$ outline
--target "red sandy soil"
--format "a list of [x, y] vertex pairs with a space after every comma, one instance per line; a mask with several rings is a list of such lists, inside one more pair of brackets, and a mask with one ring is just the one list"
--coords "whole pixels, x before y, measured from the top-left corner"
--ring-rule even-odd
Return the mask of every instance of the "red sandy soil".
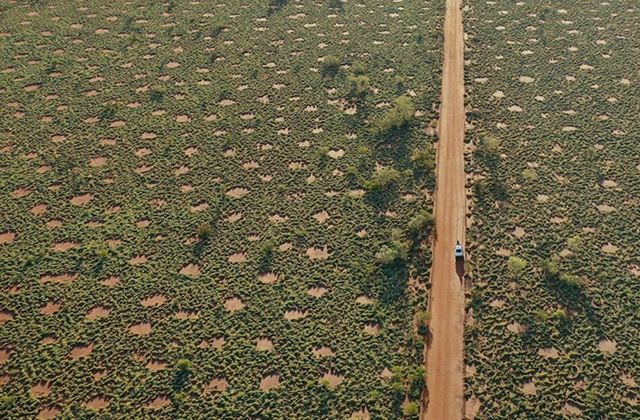
[[437, 150], [435, 209], [436, 232], [433, 248], [433, 264], [431, 275], [430, 309], [432, 316], [430, 323], [432, 340], [427, 352], [427, 392], [423, 393], [422, 419], [449, 420], [461, 419], [463, 414], [463, 341], [464, 297], [463, 284], [456, 271], [454, 252], [456, 240], [464, 244], [466, 208], [464, 160], [464, 135], [465, 125], [464, 102], [464, 79], [463, 36], [461, 0], [447, 0], [447, 9], [445, 19], [445, 43], [442, 88], [442, 99]]

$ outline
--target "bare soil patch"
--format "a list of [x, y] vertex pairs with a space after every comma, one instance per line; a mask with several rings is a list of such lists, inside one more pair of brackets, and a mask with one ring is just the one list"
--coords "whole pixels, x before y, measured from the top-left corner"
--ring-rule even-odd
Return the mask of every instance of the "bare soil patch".
[[45, 315], [51, 315], [60, 310], [61, 306], [62, 305], [58, 302], [49, 301], [46, 306], [40, 309], [40, 312]]
[[246, 255], [245, 253], [235, 253], [231, 255], [228, 260], [232, 263], [241, 263], [246, 261], [247, 260]]
[[110, 314], [110, 310], [107, 308], [101, 306], [97, 306], [99, 307], [94, 308], [87, 314], [87, 318], [90, 320], [95, 320], [101, 318], [106, 317]]
[[334, 353], [330, 347], [325, 346], [321, 346], [321, 347], [314, 348], [312, 349], [312, 353], [314, 356], [319, 358], [332, 356], [335, 354]]
[[552, 347], [548, 348], [545, 348], [539, 349], [538, 354], [543, 357], [547, 358], [556, 359], [559, 357], [559, 353], [557, 349], [556, 349]]
[[13, 320], [14, 319], [14, 315], [11, 311], [5, 310], [0, 310], [0, 325], [4, 324], [7, 321]]
[[146, 368], [153, 372], [158, 371], [165, 369], [166, 365], [165, 361], [159, 360], [151, 360], [146, 364]]
[[256, 341], [256, 349], [259, 351], [270, 351], [273, 349], [274, 345], [272, 341], [270, 339], [266, 338], [258, 338]]
[[617, 344], [615, 341], [611, 340], [604, 340], [599, 342], [598, 346], [600, 350], [604, 353], [611, 354], [615, 353], [617, 349]]
[[279, 375], [277, 374], [271, 374], [262, 378], [261, 382], [260, 383], [260, 389], [263, 391], [268, 391], [271, 389], [280, 385], [279, 379]]
[[0, 244], [8, 244], [12, 243], [16, 236], [17, 235], [13, 232], [5, 232], [0, 234]]
[[207, 394], [211, 392], [225, 392], [228, 386], [228, 381], [223, 377], [214, 377], [205, 388], [203, 394]]
[[105, 286], [109, 287], [113, 287], [114, 286], [120, 282], [120, 280], [118, 277], [112, 276], [108, 278], [101, 281], [100, 283]]
[[328, 290], [327, 288], [315, 286], [308, 289], [307, 293], [312, 296], [318, 298], [323, 296]]
[[93, 194], [87, 193], [88, 194], [84, 194], [76, 196], [71, 199], [71, 204], [81, 206], [79, 205], [84, 205], [89, 203], [92, 199], [93, 200], [94, 196]]
[[59, 274], [57, 275], [45, 275], [40, 278], [40, 283], [46, 283], [50, 282], [52, 283], [67, 284], [72, 282], [79, 274]]
[[278, 278], [277, 274], [270, 272], [259, 275], [258, 280], [262, 283], [266, 284], [270, 284], [275, 282], [279, 279]]
[[184, 267], [180, 270], [179, 274], [189, 276], [196, 277], [200, 275], [200, 269], [198, 265], [194, 264], [188, 264], [188, 265]]
[[50, 406], [42, 409], [37, 416], [37, 419], [47, 420], [48, 419], [52, 419], [56, 417], [60, 412], [60, 410], [58, 407]]
[[164, 396], [159, 396], [149, 403], [147, 404], [146, 408], [152, 410], [157, 410], [161, 409], [165, 406], [170, 403], [170, 399], [168, 397]]
[[245, 307], [245, 305], [242, 301], [242, 300], [236, 297], [234, 297], [225, 301], [224, 306], [226, 310], [232, 313], [241, 310]]
[[343, 375], [330, 371], [324, 373], [322, 377], [320, 378], [320, 382], [326, 381], [327, 384], [328, 382], [328, 388], [333, 389], [339, 385], [344, 381], [344, 375]]
[[290, 310], [286, 311], [284, 315], [285, 319], [290, 320], [288, 321], [296, 320], [304, 318], [308, 315], [308, 311]]
[[103, 396], [98, 396], [93, 398], [87, 402], [87, 408], [94, 410], [98, 410], [106, 408], [109, 404], [109, 400], [107, 399]]
[[144, 336], [150, 334], [152, 329], [152, 328], [151, 324], [147, 322], [142, 322], [144, 323], [137, 323], [130, 327], [129, 331], [133, 334], [140, 336]]
[[368, 323], [364, 325], [364, 331], [366, 334], [373, 335], [377, 335], [379, 334], [381, 330], [381, 326], [378, 324], [372, 323]]
[[329, 253], [326, 245], [321, 249], [314, 247], [308, 248], [306, 252], [306, 255], [312, 260], [324, 260], [328, 258], [330, 254]]
[[73, 347], [70, 353], [70, 356], [72, 360], [76, 360], [82, 357], [86, 357], [90, 355], [94, 347], [94, 343], [92, 343], [88, 345], [77, 345]]
[[39, 381], [34, 384], [30, 389], [31, 396], [34, 398], [38, 398], [49, 395], [51, 391], [51, 382], [49, 381]]

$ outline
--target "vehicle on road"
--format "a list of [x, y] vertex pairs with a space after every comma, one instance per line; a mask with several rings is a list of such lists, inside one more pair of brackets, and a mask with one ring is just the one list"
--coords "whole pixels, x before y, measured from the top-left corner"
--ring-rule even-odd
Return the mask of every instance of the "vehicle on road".
[[458, 240], [456, 243], [454, 254], [456, 259], [463, 259], [464, 257], [464, 252], [462, 246]]

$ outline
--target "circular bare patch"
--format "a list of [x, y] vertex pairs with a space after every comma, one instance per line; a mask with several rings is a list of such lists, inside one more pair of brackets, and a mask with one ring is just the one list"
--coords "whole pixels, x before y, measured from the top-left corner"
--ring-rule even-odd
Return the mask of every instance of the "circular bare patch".
[[140, 336], [144, 336], [150, 334], [152, 329], [151, 324], [147, 322], [143, 322], [145, 323], [137, 323], [130, 327], [129, 331], [133, 334]]
[[273, 388], [278, 387], [280, 384], [279, 379], [279, 375], [277, 374], [271, 374], [262, 378], [262, 379], [260, 383], [260, 389], [263, 391], [268, 391]]

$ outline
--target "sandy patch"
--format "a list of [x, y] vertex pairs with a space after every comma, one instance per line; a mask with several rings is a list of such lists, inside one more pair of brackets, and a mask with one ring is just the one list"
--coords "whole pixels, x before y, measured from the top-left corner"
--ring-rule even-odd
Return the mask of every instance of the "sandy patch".
[[228, 261], [232, 263], [241, 263], [247, 261], [246, 254], [247, 253], [235, 253], [230, 256], [229, 255]]
[[27, 92], [32, 92], [36, 90], [40, 89], [41, 85], [39, 84], [33, 84], [22, 87], [24, 88], [22, 89]]
[[60, 310], [61, 306], [62, 305], [58, 302], [49, 301], [46, 306], [40, 309], [40, 313], [46, 315], [51, 315], [55, 313]]
[[616, 208], [608, 205], [597, 205], [597, 208], [600, 212], [605, 213], [610, 213], [616, 211]]
[[270, 284], [276, 282], [278, 279], [278, 275], [274, 273], [268, 272], [270, 273], [266, 273], [259, 275], [258, 280], [262, 283], [266, 284]]
[[61, 274], [57, 275], [45, 275], [40, 278], [40, 282], [43, 283], [47, 283], [49, 282], [54, 283], [67, 284], [72, 282], [78, 275], [79, 274]]
[[369, 297], [365, 295], [361, 295], [356, 298], [356, 303], [360, 304], [365, 305], [373, 304], [375, 301]]
[[609, 243], [602, 247], [602, 251], [606, 253], [616, 253], [619, 249], [618, 247]]
[[617, 344], [615, 341], [611, 340], [604, 340], [599, 342], [598, 346], [600, 350], [604, 353], [611, 354], [615, 353], [617, 349]]
[[621, 380], [624, 384], [625, 385], [632, 388], [636, 388], [637, 386], [637, 384], [633, 377], [629, 376], [624, 373], [623, 373], [620, 378]]
[[322, 211], [312, 216], [314, 219], [320, 223], [323, 223], [330, 218], [329, 214], [325, 211]]
[[166, 365], [167, 364], [163, 361], [159, 360], [151, 360], [146, 364], [146, 368], [153, 372], [159, 371], [165, 369]]
[[618, 186], [618, 185], [615, 181], [611, 180], [605, 180], [602, 182], [602, 186], [608, 188], [614, 188]]
[[51, 382], [49, 381], [40, 381], [31, 386], [30, 391], [32, 397], [34, 398], [38, 398], [49, 395], [51, 391]]
[[262, 378], [261, 382], [260, 383], [260, 389], [263, 391], [267, 391], [271, 389], [280, 385], [279, 379], [279, 375], [277, 374], [271, 374]]
[[120, 280], [118, 277], [112, 276], [108, 278], [101, 281], [100, 283], [105, 286], [109, 287], [113, 287], [114, 286], [120, 282]]
[[546, 358], [556, 359], [559, 357], [559, 353], [557, 349], [556, 349], [552, 347], [548, 348], [543, 348], [539, 349], [538, 354], [539, 355]]
[[520, 82], [523, 83], [531, 83], [535, 81], [535, 79], [527, 76], [520, 76], [519, 79]]
[[44, 204], [40, 204], [36, 205], [29, 211], [33, 214], [37, 216], [42, 214], [46, 212], [47, 210], [47, 206]]
[[107, 317], [110, 313], [110, 309], [101, 306], [97, 306], [99, 307], [94, 308], [89, 312], [87, 314], [87, 318], [90, 320], [95, 320], [101, 318]]
[[338, 149], [340, 150], [331, 150], [326, 154], [330, 157], [334, 159], [337, 159], [342, 157], [346, 154], [345, 153], [343, 149]]
[[296, 320], [304, 318], [308, 315], [308, 311], [291, 310], [287, 310], [284, 314], [285, 319], [290, 320], [288, 321]]
[[240, 198], [247, 194], [250, 190], [243, 188], [235, 188], [228, 191], [227, 191], [226, 195], [233, 198]]
[[370, 420], [371, 417], [369, 412], [367, 408], [365, 407], [351, 413], [350, 420]]
[[377, 335], [379, 334], [381, 330], [381, 326], [378, 324], [372, 323], [368, 323], [366, 324], [365, 324], [363, 329], [366, 334], [373, 335]]
[[521, 392], [522, 392], [527, 395], [537, 395], [537, 390], [534, 382], [533, 380], [527, 383], [526, 383], [520, 388]]
[[292, 249], [292, 243], [288, 242], [285, 242], [279, 246], [279, 250], [283, 252], [284, 252], [288, 251]]
[[232, 313], [241, 310], [245, 307], [245, 305], [242, 300], [236, 297], [232, 297], [234, 298], [227, 299], [224, 304], [225, 309], [230, 312]]
[[490, 302], [490, 306], [494, 308], [501, 308], [504, 306], [506, 302], [503, 300], [492, 300], [494, 301]]
[[109, 400], [104, 397], [100, 396], [93, 398], [87, 402], [87, 408], [94, 410], [97, 410], [106, 408], [109, 404]]
[[330, 347], [324, 346], [320, 346], [322, 347], [313, 348], [311, 351], [314, 356], [319, 358], [332, 356], [335, 354], [334, 353]]
[[137, 323], [135, 324], [129, 328], [129, 332], [135, 335], [142, 336], [143, 336], [147, 335], [151, 333], [152, 328], [151, 324], [147, 322], [142, 322], [144, 323]]
[[0, 325], [4, 324], [7, 321], [13, 320], [14, 319], [14, 315], [11, 311], [5, 310], [0, 310]]
[[175, 318], [180, 320], [184, 320], [188, 319], [192, 320], [197, 319], [199, 318], [200, 314], [199, 312], [188, 310], [184, 310], [184, 309], [179, 311], [175, 314]]
[[508, 325], [507, 324], [507, 329], [511, 332], [516, 333], [520, 333], [524, 331], [525, 329], [522, 325], [517, 322], [515, 322]]
[[81, 246], [77, 243], [73, 242], [60, 242], [62, 243], [57, 243], [52, 246], [52, 250], [62, 252], [70, 250], [71, 249], [78, 248]]
[[93, 200], [94, 196], [93, 194], [87, 193], [88, 194], [79, 195], [74, 197], [70, 200], [71, 204], [76, 205], [83, 205], [87, 204], [92, 200]]
[[0, 244], [9, 244], [13, 242], [16, 236], [17, 235], [13, 232], [5, 232], [0, 234]]
[[179, 274], [189, 276], [195, 277], [199, 276], [201, 271], [200, 270], [199, 266], [195, 264], [188, 264], [188, 265], [182, 268], [179, 272]]
[[476, 415], [478, 414], [480, 410], [481, 404], [480, 400], [473, 394], [465, 403], [465, 418], [471, 420], [475, 419]]
[[321, 383], [325, 381], [328, 382], [328, 388], [333, 389], [339, 385], [344, 381], [344, 375], [338, 374], [331, 371], [329, 371], [324, 373], [320, 380]]
[[156, 294], [156, 295], [151, 296], [142, 300], [141, 301], [142, 306], [145, 307], [151, 307], [160, 306], [165, 303], [167, 299], [164, 295], [160, 294]]
[[273, 349], [274, 345], [272, 341], [270, 339], [266, 338], [258, 338], [256, 341], [256, 350], [261, 351], [270, 351]]
[[41, 420], [51, 419], [55, 418], [60, 412], [60, 408], [49, 406], [51, 407], [46, 407], [39, 412], [37, 416], [37, 419], [43, 419]]
[[158, 410], [162, 408], [170, 403], [170, 399], [168, 397], [164, 396], [159, 396], [149, 403], [147, 404], [146, 408], [149, 409], [154, 410]]
[[524, 237], [526, 233], [524, 229], [517, 226], [513, 232], [513, 235], [517, 237], [518, 238], [522, 238]]
[[326, 244], [323, 249], [315, 248], [317, 247], [312, 247], [307, 249], [306, 254], [311, 260], [324, 260], [328, 258], [330, 254], [329, 253], [327, 249], [327, 248]]
[[214, 377], [207, 385], [204, 390], [203, 394], [207, 394], [210, 392], [223, 392], [227, 389], [228, 385], [228, 381], [223, 377]]
[[270, 222], [278, 224], [286, 221], [290, 219], [286, 216], [283, 217], [277, 214], [275, 214], [270, 216], [269, 215], [268, 219]]
[[0, 364], [10, 359], [11, 351], [4, 349], [0, 349]]
[[139, 256], [135, 256], [130, 259], [129, 262], [132, 265], [140, 265], [145, 263], [149, 260], [148, 259], [146, 256], [142, 255], [137, 255]]
[[573, 415], [579, 416], [582, 414], [582, 410], [568, 403], [566, 403], [562, 409], [562, 412], [564, 416]]
[[327, 288], [315, 286], [308, 289], [307, 293], [312, 296], [318, 298], [323, 296], [328, 290]]
[[73, 347], [70, 353], [70, 357], [72, 360], [76, 360], [80, 358], [89, 356], [94, 348], [94, 344], [92, 343], [90, 344], [85, 346], [81, 345], [77, 345]]
[[192, 212], [198, 212], [206, 210], [209, 206], [208, 203], [204, 202], [200, 203], [199, 203], [191, 207], [190, 210]]

